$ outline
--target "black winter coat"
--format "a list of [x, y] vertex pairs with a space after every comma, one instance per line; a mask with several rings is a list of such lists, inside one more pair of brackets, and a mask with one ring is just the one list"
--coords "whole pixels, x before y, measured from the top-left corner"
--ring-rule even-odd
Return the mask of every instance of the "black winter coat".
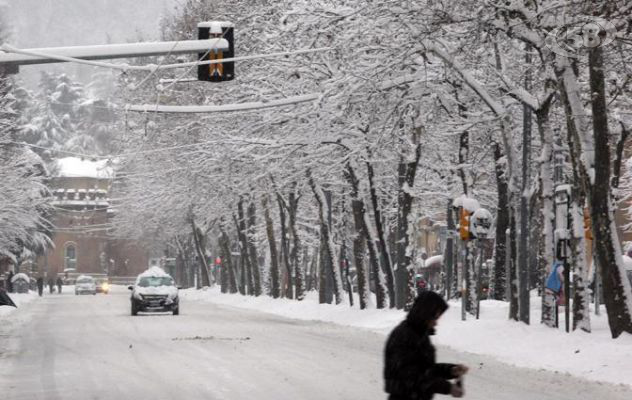
[[385, 390], [389, 395], [389, 400], [431, 400], [435, 394], [449, 394], [451, 390], [451, 383], [447, 380], [454, 378], [451, 371], [456, 364], [436, 363], [435, 349], [430, 340], [429, 335], [433, 333], [428, 327], [427, 320], [435, 318], [447, 308], [447, 304], [435, 292], [426, 292], [418, 297], [406, 320], [399, 324], [391, 333], [387, 341], [384, 354], [385, 358], [384, 374], [385, 384]]

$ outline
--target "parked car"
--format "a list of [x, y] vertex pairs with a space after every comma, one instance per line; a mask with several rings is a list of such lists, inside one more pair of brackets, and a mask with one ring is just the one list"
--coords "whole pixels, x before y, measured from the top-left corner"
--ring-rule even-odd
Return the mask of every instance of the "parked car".
[[96, 292], [99, 293], [108, 294], [110, 289], [110, 285], [107, 279], [97, 279], [96, 284]]
[[16, 273], [11, 279], [12, 285], [13, 283], [13, 288], [14, 292], [19, 293], [29, 293], [31, 278], [27, 274], [23, 273]]
[[75, 295], [84, 294], [91, 294], [96, 295], [97, 291], [96, 290], [96, 282], [94, 278], [90, 276], [86, 275], [80, 275], [75, 282]]
[[174, 316], [179, 314], [179, 303], [178, 290], [172, 277], [166, 273], [159, 267], [151, 267], [137, 277], [134, 285], [127, 287], [132, 291], [131, 298], [131, 315], [134, 316], [139, 312], [172, 312]]

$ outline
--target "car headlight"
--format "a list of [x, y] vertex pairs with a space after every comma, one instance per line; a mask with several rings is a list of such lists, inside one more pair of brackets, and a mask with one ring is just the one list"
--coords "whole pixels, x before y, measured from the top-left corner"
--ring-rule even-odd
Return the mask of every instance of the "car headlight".
[[143, 298], [142, 294], [138, 293], [139, 292], [134, 292], [132, 296], [138, 300], [143, 300]]

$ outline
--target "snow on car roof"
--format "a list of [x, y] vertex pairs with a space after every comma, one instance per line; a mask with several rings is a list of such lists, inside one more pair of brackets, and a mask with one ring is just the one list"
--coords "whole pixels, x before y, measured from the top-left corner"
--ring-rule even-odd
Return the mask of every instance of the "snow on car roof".
[[162, 268], [155, 266], [153, 266], [148, 269], [139, 275], [138, 277], [152, 276], [153, 277], [162, 276], [171, 277], [170, 275], [165, 272]]
[[91, 276], [87, 275], [81, 275], [77, 277], [76, 280], [89, 279], [93, 280], [95, 279]]

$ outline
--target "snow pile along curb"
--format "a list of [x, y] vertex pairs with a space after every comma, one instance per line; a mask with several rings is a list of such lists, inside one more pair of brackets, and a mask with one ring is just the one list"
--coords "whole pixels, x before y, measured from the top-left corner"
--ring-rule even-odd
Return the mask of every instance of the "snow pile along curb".
[[[36, 292], [31, 291], [28, 293], [21, 294], [15, 293], [8, 293], [9, 296], [18, 307], [32, 301], [38, 297]], [[4, 317], [18, 310], [17, 308], [8, 306], [0, 306], [0, 321]]]

